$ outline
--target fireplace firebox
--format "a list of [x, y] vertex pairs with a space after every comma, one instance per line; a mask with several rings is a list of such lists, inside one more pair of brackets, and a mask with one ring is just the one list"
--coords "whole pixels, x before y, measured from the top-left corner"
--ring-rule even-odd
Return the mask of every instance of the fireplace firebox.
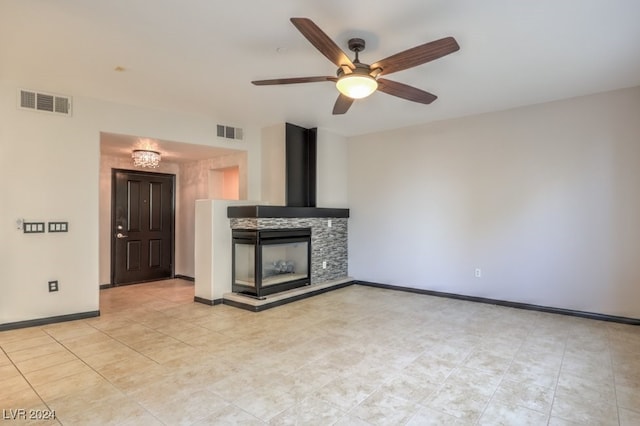
[[232, 291], [258, 298], [263, 298], [268, 295], [310, 284], [311, 260], [311, 228], [297, 228], [295, 229], [260, 229], [256, 230], [234, 229], [232, 233]]

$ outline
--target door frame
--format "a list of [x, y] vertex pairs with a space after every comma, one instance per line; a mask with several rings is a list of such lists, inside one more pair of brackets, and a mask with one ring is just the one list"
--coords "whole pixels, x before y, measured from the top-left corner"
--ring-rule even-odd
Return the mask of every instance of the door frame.
[[116, 244], [116, 233], [118, 232], [116, 228], [115, 208], [116, 198], [116, 174], [121, 173], [167, 177], [171, 178], [172, 189], [171, 206], [171, 261], [171, 276], [163, 279], [170, 279], [175, 278], [175, 238], [176, 198], [176, 175], [169, 173], [163, 173], [147, 171], [115, 168], [111, 168], [111, 210], [110, 214], [111, 218], [110, 233], [110, 275], [111, 287], [130, 285], [159, 280], [157, 279], [120, 284], [115, 284]]

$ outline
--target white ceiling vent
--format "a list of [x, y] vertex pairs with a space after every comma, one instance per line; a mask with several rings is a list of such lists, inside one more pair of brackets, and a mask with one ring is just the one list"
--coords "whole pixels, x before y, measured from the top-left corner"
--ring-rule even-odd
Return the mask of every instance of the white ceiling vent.
[[28, 90], [22, 89], [18, 89], [18, 108], [60, 114], [71, 116], [71, 97], [42, 92]]

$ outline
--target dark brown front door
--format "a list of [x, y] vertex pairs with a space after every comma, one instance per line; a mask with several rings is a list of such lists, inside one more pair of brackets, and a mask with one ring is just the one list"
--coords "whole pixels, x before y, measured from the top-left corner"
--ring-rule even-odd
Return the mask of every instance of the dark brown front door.
[[112, 284], [117, 285], [168, 278], [173, 277], [174, 237], [174, 175], [113, 169], [112, 180], [113, 193], [112, 203]]

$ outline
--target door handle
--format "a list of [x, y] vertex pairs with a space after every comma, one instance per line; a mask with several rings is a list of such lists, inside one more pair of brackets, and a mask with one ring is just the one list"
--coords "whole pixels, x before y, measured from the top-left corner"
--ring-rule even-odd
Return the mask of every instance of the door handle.
[[116, 235], [116, 237], [120, 239], [127, 238], [128, 236], [123, 234], [119, 232]]

